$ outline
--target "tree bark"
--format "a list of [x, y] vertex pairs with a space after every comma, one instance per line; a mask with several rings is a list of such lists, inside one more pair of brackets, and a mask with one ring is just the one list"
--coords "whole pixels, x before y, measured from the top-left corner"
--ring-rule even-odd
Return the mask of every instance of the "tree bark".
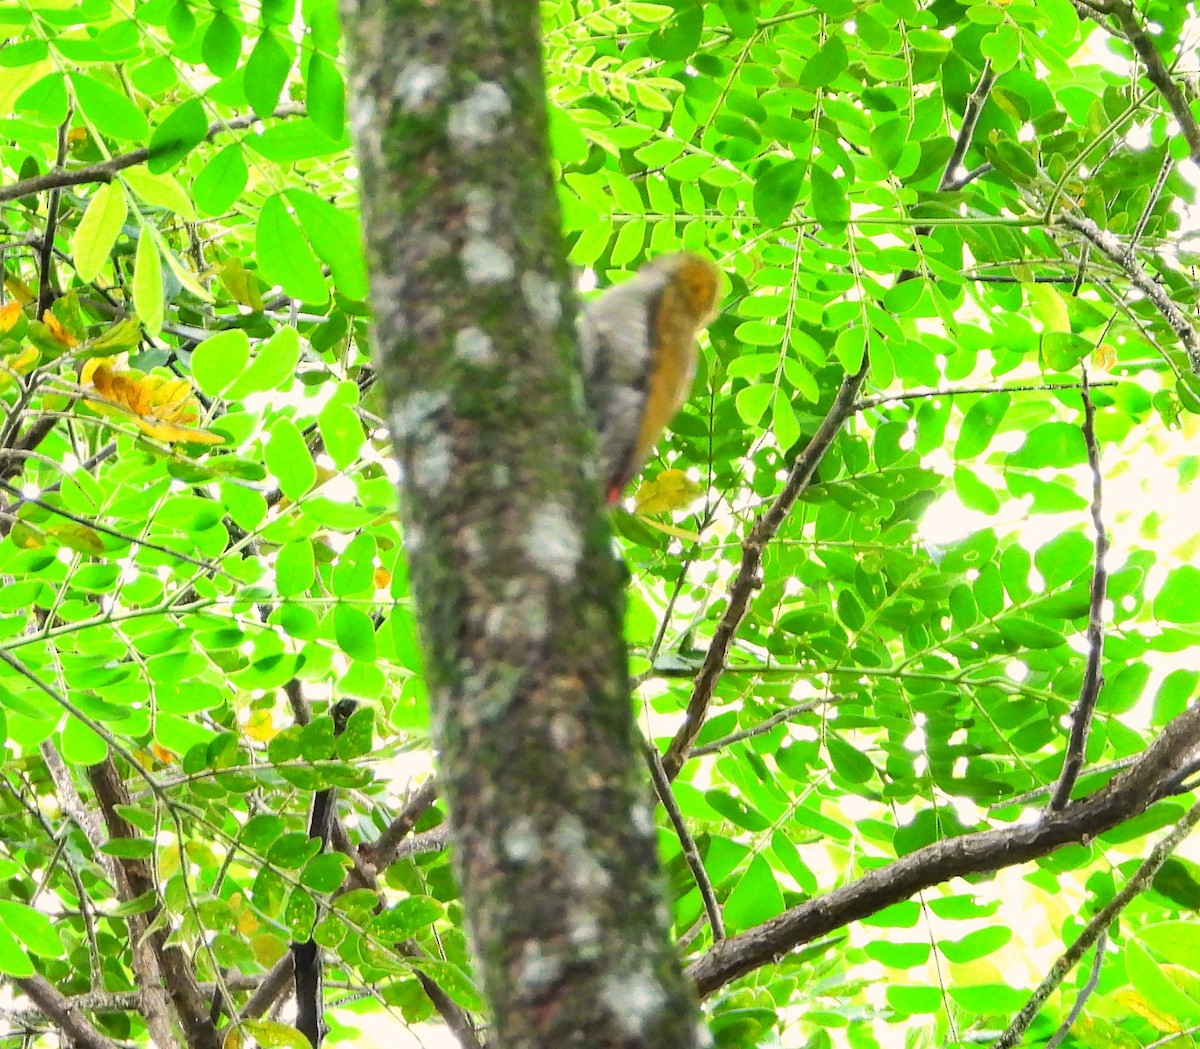
[[442, 788], [451, 816], [454, 854], [484, 993], [491, 1004], [499, 1043], [506, 1047], [689, 1047], [708, 1042], [670, 941], [645, 770], [636, 752], [622, 625], [624, 571], [614, 559], [592, 462], [594, 441], [585, 419], [573, 330], [573, 309], [549, 156], [536, 4], [463, 0], [434, 4], [381, 0], [344, 1], [378, 362], [401, 472], [401, 516], [425, 658]]

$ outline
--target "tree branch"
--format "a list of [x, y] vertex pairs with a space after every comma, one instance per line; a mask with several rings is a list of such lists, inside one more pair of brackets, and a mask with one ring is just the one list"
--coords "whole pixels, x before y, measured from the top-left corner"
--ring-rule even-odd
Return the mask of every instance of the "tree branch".
[[1195, 373], [1200, 375], [1200, 336], [1181, 310], [1135, 258], [1131, 257], [1110, 232], [1102, 229], [1089, 218], [1063, 213], [1055, 219], [1058, 223], [1080, 234], [1112, 262], [1119, 266], [1132, 283], [1162, 315], [1183, 345]]
[[761, 585], [761, 566], [766, 547], [776, 534], [799, 497], [810, 481], [824, 455], [849, 416], [854, 412], [856, 398], [867, 373], [868, 362], [865, 357], [857, 373], [845, 377], [831, 407], [814, 436], [792, 465], [783, 489], [766, 512], [759, 517], [743, 543], [740, 567], [729, 588], [726, 610], [718, 624], [695, 682], [684, 720], [661, 760], [669, 780], [678, 775], [704, 722], [710, 702], [723, 672], [732, 642], [749, 608], [752, 595]]
[[1162, 865], [1200, 821], [1200, 803], [1196, 803], [1156, 846], [1118, 893], [1094, 915], [1071, 945], [1055, 963], [1048, 974], [1008, 1028], [994, 1044], [993, 1049], [1011, 1049], [1019, 1043], [1022, 1035], [1036, 1017], [1042, 1006], [1064, 978], [1132, 900], [1147, 888]]
[[[148, 931], [147, 935], [157, 961], [165, 988], [174, 1006], [190, 1049], [220, 1049], [220, 1038], [210, 1018], [208, 1006], [199, 989], [189, 960], [178, 945], [168, 945], [161, 902], [150, 863], [142, 857], [120, 857], [117, 861], [129, 890], [129, 900], [148, 894], [155, 900], [144, 916]], [[130, 805], [130, 797], [112, 759], [108, 758], [102, 762], [88, 767], [87, 771], [110, 836], [114, 840], [138, 840], [138, 833], [119, 812], [119, 807]]]
[[117, 1049], [116, 1044], [100, 1033], [80, 1012], [73, 1002], [65, 996], [38, 973], [28, 977], [18, 978], [15, 982], [44, 1015], [64, 1034], [74, 1049]]
[[1103, 684], [1101, 666], [1104, 644], [1104, 609], [1108, 576], [1104, 561], [1110, 547], [1102, 511], [1102, 480], [1099, 451], [1095, 431], [1095, 409], [1090, 397], [1085, 369], [1081, 394], [1085, 413], [1083, 431], [1092, 483], [1091, 517], [1095, 534], [1093, 571], [1090, 589], [1089, 617], [1086, 632], [1088, 648], [1084, 675], [1079, 696], [1073, 714], [1067, 749], [1061, 773], [1049, 802], [1050, 810], [1060, 810], [1066, 805], [1083, 766], [1090, 727], [1098, 697]]
[[1152, 802], [1161, 783], [1174, 775], [1193, 755], [1200, 742], [1200, 707], [1198, 703], [1174, 719], [1143, 753], [1139, 761], [1088, 798], [1074, 802], [1058, 812], [1047, 811], [1038, 822], [982, 831], [932, 843], [831, 891], [789, 909], [752, 930], [727, 938], [694, 962], [687, 970], [702, 995], [708, 995], [739, 977], [823, 935], [952, 878], [997, 870], [1038, 858], [1066, 845], [1088, 840], [1143, 812]]
[[[150, 156], [149, 148], [144, 147], [99, 163], [70, 171], [62, 170], [62, 159], [54, 171], [17, 182], [0, 188], [0, 203], [25, 196], [50, 191], [69, 186], [98, 182], [108, 182], [119, 172], [147, 161]], [[262, 119], [253, 114], [246, 114], [223, 121], [215, 121], [209, 125], [205, 138], [211, 140], [222, 132], [237, 130], [252, 126]], [[271, 117], [281, 119], [306, 115], [305, 105], [298, 103], [286, 103], [276, 108]], [[46, 237], [47, 241], [52, 243], [52, 238]]]

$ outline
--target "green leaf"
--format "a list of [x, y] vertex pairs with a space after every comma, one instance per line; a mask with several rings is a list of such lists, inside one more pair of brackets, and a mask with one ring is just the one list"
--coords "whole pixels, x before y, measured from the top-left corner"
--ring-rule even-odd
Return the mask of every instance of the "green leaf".
[[249, 174], [240, 146], [231, 144], [209, 161], [193, 183], [193, 191], [197, 208], [203, 213], [215, 216], [226, 211], [245, 189]]
[[81, 281], [90, 282], [96, 279], [104, 265], [108, 262], [115, 243], [122, 230], [128, 211], [128, 205], [123, 187], [117, 182], [100, 185], [91, 199], [72, 237], [72, 253], [76, 271]]
[[304, 438], [292, 420], [286, 417], [280, 417], [270, 426], [270, 436], [265, 448], [265, 459], [267, 467], [278, 480], [284, 495], [293, 500], [301, 498], [317, 481], [317, 470]]
[[292, 57], [270, 30], [263, 30], [246, 64], [244, 79], [246, 97], [255, 113], [261, 120], [271, 116], [275, 109], [292, 64]]
[[147, 332], [152, 335], [157, 335], [161, 332], [164, 316], [163, 273], [160, 254], [153, 237], [144, 226], [139, 234], [132, 282], [134, 307]]
[[329, 264], [337, 288], [346, 297], [359, 300], [364, 299], [367, 293], [366, 263], [361, 244], [361, 232], [359, 222], [355, 216], [337, 208], [307, 190], [288, 190], [285, 195], [305, 235], [322, 260]]
[[261, 270], [268, 281], [280, 284], [289, 295], [306, 302], [324, 302], [329, 298], [325, 280], [310, 245], [289, 213], [283, 197], [276, 193], [267, 199], [262, 208], [256, 231], [256, 253]]
[[755, 182], [752, 200], [754, 212], [765, 227], [781, 226], [790, 216], [803, 188], [808, 166], [807, 161], [799, 159], [776, 164], [757, 177]]
[[41, 125], [51, 127], [59, 125], [65, 121], [70, 106], [63, 73], [55, 72], [46, 75], [22, 92], [15, 102], [15, 110]]
[[30, 952], [45, 957], [63, 957], [64, 951], [58, 931], [47, 915], [28, 905], [8, 899], [0, 899], [0, 925], [19, 939]]
[[849, 204], [842, 183], [827, 172], [818, 164], [814, 164], [810, 170], [811, 197], [810, 202], [813, 215], [822, 225], [834, 227], [843, 226], [850, 218]]
[[276, 587], [280, 595], [284, 597], [294, 596], [309, 591], [315, 580], [315, 565], [312, 543], [306, 539], [300, 539], [287, 544], [281, 548], [276, 557], [275, 567]]
[[1156, 1008], [1186, 1024], [1200, 1023], [1200, 1001], [1185, 993], [1169, 976], [1137, 939], [1131, 939], [1125, 944], [1124, 955], [1127, 975], [1136, 990]]
[[318, 415], [318, 424], [326, 452], [339, 470], [345, 470], [357, 461], [363, 450], [365, 435], [355, 409], [343, 401], [332, 399]]
[[300, 876], [300, 884], [315, 892], [326, 894], [334, 892], [342, 885], [350, 862], [348, 858], [338, 853], [328, 853], [314, 857], [305, 867]]
[[972, 459], [984, 452], [990, 444], [1011, 404], [1011, 394], [998, 392], [983, 396], [972, 405], [964, 418], [954, 450], [954, 458], [958, 460]]
[[801, 71], [798, 80], [801, 86], [809, 88], [820, 88], [828, 85], [847, 69], [849, 60], [846, 47], [838, 33], [834, 31], [828, 37], [816, 53], [810, 58]]
[[938, 941], [937, 947], [949, 961], [958, 964], [964, 964], [994, 954], [1008, 944], [1012, 938], [1012, 930], [1004, 926], [993, 926], [971, 932], [956, 940], [947, 939]]
[[0, 922], [0, 973], [20, 979], [33, 975], [35, 971], [33, 963], [6, 925]]
[[174, 167], [207, 137], [208, 125], [203, 104], [198, 98], [191, 98], [175, 108], [154, 131], [150, 139], [150, 156], [146, 165], [151, 173], [163, 173]]
[[187, 193], [175, 178], [168, 174], [155, 175], [140, 167], [125, 169], [121, 176], [127, 187], [142, 201], [149, 206], [164, 208], [189, 221], [195, 221], [196, 217], [194, 206]]
[[373, 662], [376, 657], [376, 641], [373, 623], [370, 616], [357, 607], [340, 602], [334, 609], [334, 629], [338, 646], [352, 658], [367, 662]]
[[100, 134], [122, 140], [141, 141], [149, 136], [149, 125], [144, 115], [124, 93], [115, 90], [99, 80], [81, 73], [69, 73], [68, 77], [75, 97], [83, 113]]
[[192, 355], [192, 378], [201, 392], [211, 397], [217, 396], [233, 385], [246, 368], [249, 361], [250, 345], [248, 337], [243, 329], [228, 329], [206, 339], [197, 346]]
[[443, 916], [445, 908], [437, 901], [427, 896], [414, 895], [397, 901], [370, 921], [368, 932], [384, 942], [401, 942], [426, 929]]
[[1200, 592], [1200, 569], [1190, 565], [1182, 565], [1171, 570], [1154, 600], [1153, 606], [1155, 618], [1170, 623], [1188, 624], [1200, 622], [1200, 600], [1196, 599]]
[[345, 84], [337, 65], [318, 52], [314, 52], [308, 64], [306, 76], [308, 114], [313, 123], [331, 139], [337, 140], [341, 138], [345, 130]]
[[1087, 461], [1086, 447], [1082, 433], [1078, 427], [1068, 423], [1053, 422], [1043, 424], [1029, 431], [1021, 448], [1008, 456], [1008, 465], [1032, 469], [1048, 468], [1065, 469]]
[[278, 389], [295, 378], [301, 354], [299, 337], [295, 328], [289, 326], [280, 328], [258, 347], [248, 367], [232, 385], [226, 393], [228, 399], [237, 400], [253, 393], [266, 392]]
[[217, 10], [207, 28], [201, 46], [201, 55], [205, 64], [218, 77], [226, 77], [236, 69], [241, 54], [242, 38], [235, 22], [223, 11]]
[[728, 930], [732, 932], [750, 929], [778, 914], [783, 908], [783, 899], [772, 871], [765, 858], [760, 854], [753, 858], [745, 873], [733, 888], [722, 910]]

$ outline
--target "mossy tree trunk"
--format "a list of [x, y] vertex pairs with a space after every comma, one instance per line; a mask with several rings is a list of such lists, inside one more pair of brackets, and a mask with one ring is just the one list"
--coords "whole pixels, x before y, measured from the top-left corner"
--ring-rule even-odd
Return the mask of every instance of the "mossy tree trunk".
[[624, 571], [614, 559], [594, 475], [573, 339], [573, 307], [549, 156], [536, 3], [346, 0], [344, 11], [380, 374], [401, 469], [401, 512], [456, 859], [481, 979], [503, 1047], [691, 1047], [707, 1041], [668, 934], [647, 778], [635, 745], [622, 626]]

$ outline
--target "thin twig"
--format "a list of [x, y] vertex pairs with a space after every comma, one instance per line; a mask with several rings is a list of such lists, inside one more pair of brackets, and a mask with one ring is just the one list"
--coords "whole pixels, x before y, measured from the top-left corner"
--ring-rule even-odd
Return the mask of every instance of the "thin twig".
[[842, 697], [838, 695], [831, 695], [792, 705], [770, 716], [751, 728], [732, 733], [719, 739], [692, 749], [691, 756], [696, 757], [719, 752], [736, 743], [765, 734], [777, 725], [787, 721], [799, 714], [808, 712], [826, 704], [835, 702]]
[[1045, 1002], [1062, 981], [1129, 903], [1145, 889], [1166, 860], [1200, 821], [1200, 803], [1196, 803], [1156, 846], [1125, 885], [1087, 924], [1076, 939], [1056, 961], [1042, 982], [1006, 1030], [994, 1044], [992, 1049], [1012, 1049], [1017, 1045]]
[[1107, 929], [1101, 931], [1096, 941], [1094, 957], [1087, 981], [1077, 996], [1068, 1015], [1051, 1038], [1046, 1044], [1045, 1049], [1055, 1049], [1065, 1038], [1082, 1011], [1084, 1006], [1098, 985], [1108, 941]]
[[701, 897], [715, 941], [725, 940], [725, 930], [719, 902], [695, 842], [688, 828], [674, 796], [658, 750], [651, 742], [643, 740], [643, 750], [655, 790], [662, 804], [678, 840], [684, 857]]
[[[108, 182], [122, 170], [146, 162], [150, 156], [150, 150], [145, 147], [72, 171], [62, 170], [64, 159], [60, 158], [56, 170], [36, 176], [0, 188], [0, 202], [17, 199], [24, 196], [56, 190], [68, 186], [99, 182]], [[251, 113], [210, 124], [204, 139], [210, 140], [222, 132], [244, 129], [260, 122], [261, 118]], [[280, 119], [306, 115], [306, 107], [299, 103], [286, 103], [276, 108], [270, 116]], [[52, 243], [52, 238], [46, 237], [47, 241]]]
[[726, 609], [717, 626], [695, 683], [684, 721], [669, 745], [662, 762], [668, 778], [673, 779], [686, 761], [707, 714], [708, 707], [724, 669], [730, 648], [755, 592], [761, 585], [761, 567], [765, 549], [778, 532], [800, 495], [808, 485], [820, 462], [845, 422], [854, 411], [855, 400], [866, 376], [869, 363], [865, 356], [857, 373], [845, 377], [831, 407], [814, 436], [792, 465], [782, 491], [755, 523], [742, 546], [741, 564], [729, 588]]
[[[38, 288], [35, 316], [40, 319], [50, 305], [52, 289], [52, 264], [53, 248], [59, 214], [61, 195], [59, 189], [55, 188], [48, 197], [46, 227], [39, 253]], [[69, 107], [67, 116], [58, 129], [57, 155], [56, 166], [61, 168], [66, 159], [69, 127], [73, 111]], [[0, 200], [4, 199], [4, 190], [0, 187]]]
[[1104, 642], [1104, 608], [1107, 586], [1107, 572], [1105, 564], [1109, 543], [1102, 511], [1102, 479], [1099, 451], [1095, 431], [1095, 410], [1088, 391], [1086, 369], [1081, 393], [1084, 409], [1083, 433], [1092, 480], [1091, 516], [1095, 536], [1088, 622], [1086, 632], [1088, 650], [1083, 681], [1074, 711], [1067, 749], [1061, 773], [1049, 804], [1051, 811], [1061, 810], [1067, 803], [1083, 765], [1091, 721], [1103, 682], [1101, 671]]
[[1057, 215], [1057, 223], [1079, 233], [1111, 261], [1120, 267], [1137, 290], [1143, 293], [1164, 318], [1183, 345], [1195, 373], [1200, 374], [1200, 337], [1188, 319], [1159, 284], [1151, 277], [1137, 260], [1129, 257], [1125, 249], [1110, 232], [1102, 229], [1091, 219], [1067, 213]]
[[[1033, 392], [1050, 392], [1082, 389], [1082, 383], [1032, 383], [1016, 385], [996, 384], [954, 388], [907, 391], [891, 394], [883, 394], [859, 399], [855, 404], [855, 411], [862, 411], [890, 403], [940, 397], [952, 397], [979, 394]], [[1119, 380], [1105, 380], [1098, 382], [1089, 382], [1089, 388], [1115, 386], [1120, 385]]]

